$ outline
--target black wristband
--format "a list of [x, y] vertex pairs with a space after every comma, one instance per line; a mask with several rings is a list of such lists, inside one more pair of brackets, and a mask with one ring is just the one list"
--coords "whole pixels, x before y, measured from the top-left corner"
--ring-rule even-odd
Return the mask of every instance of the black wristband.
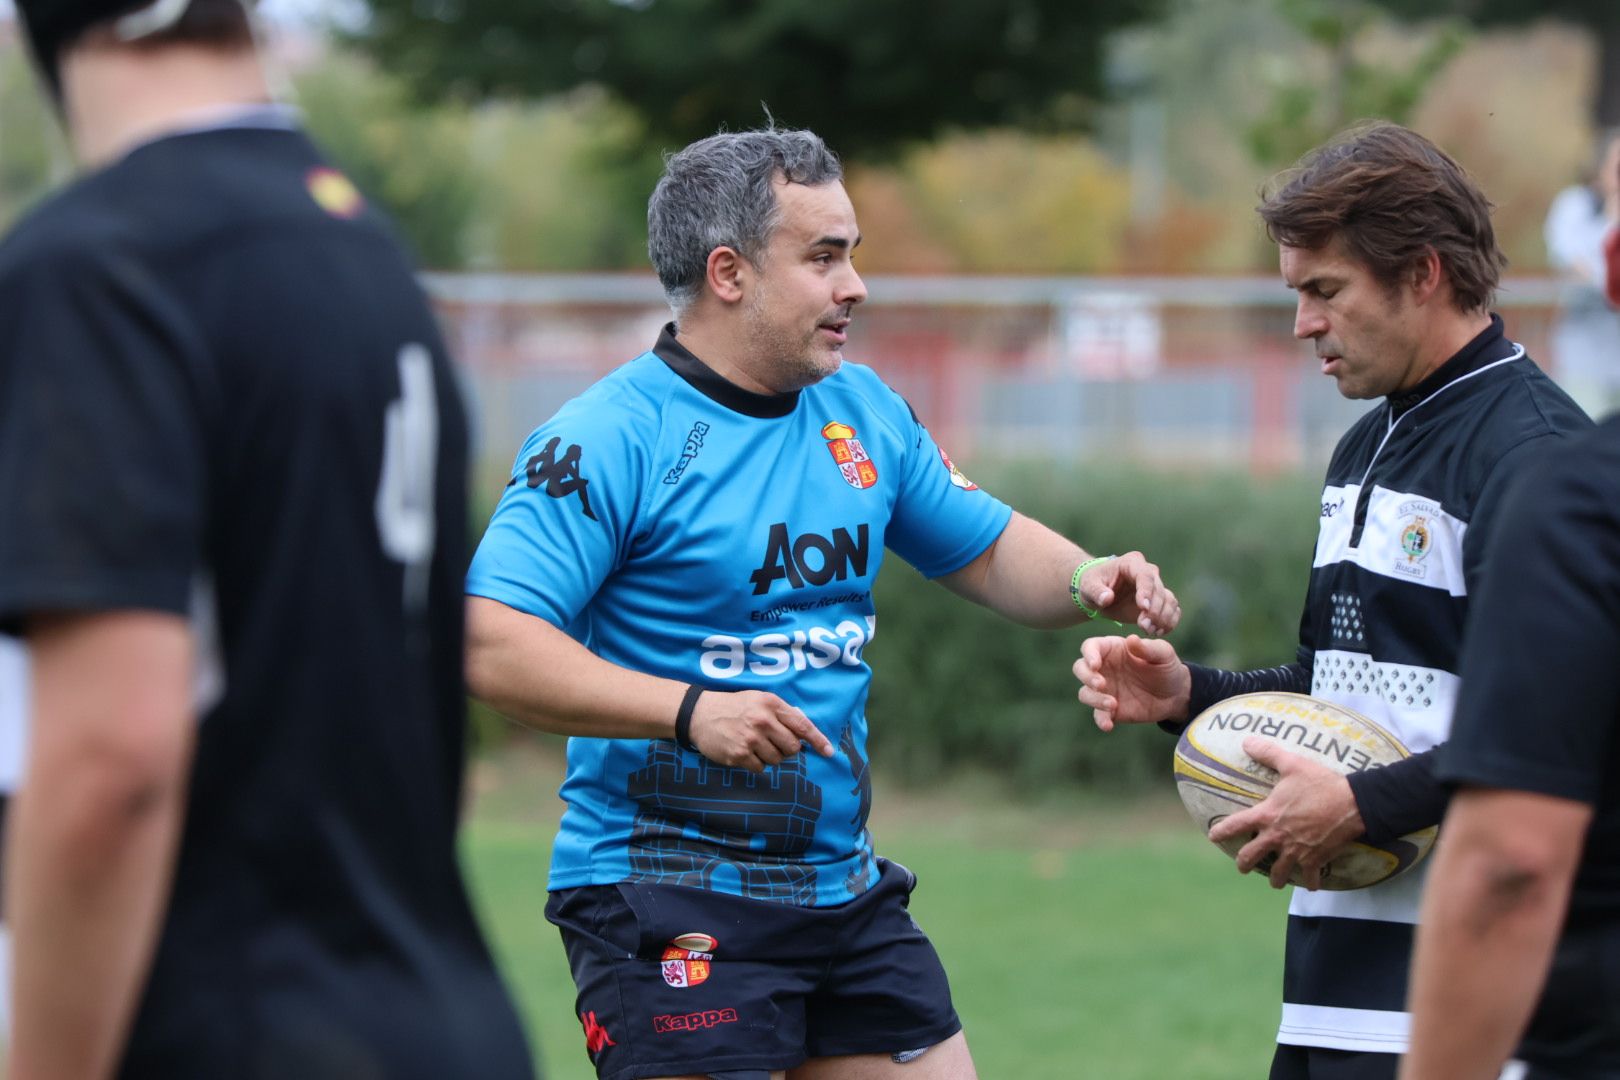
[[696, 684], [690, 684], [685, 692], [677, 713], [675, 723], [675, 740], [680, 747], [689, 750], [698, 751], [691, 738], [690, 731], [692, 716], [698, 697], [703, 693], [705, 688]]

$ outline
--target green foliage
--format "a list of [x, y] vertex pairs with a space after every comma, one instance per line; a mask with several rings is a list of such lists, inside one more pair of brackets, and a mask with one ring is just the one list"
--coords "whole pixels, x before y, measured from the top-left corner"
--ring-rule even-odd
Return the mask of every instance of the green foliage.
[[651, 144], [672, 148], [726, 126], [735, 129], [760, 125], [766, 108], [784, 124], [813, 128], [850, 157], [884, 157], [950, 126], [972, 128], [1009, 124], [1074, 129], [1090, 119], [1090, 103], [1102, 92], [1102, 50], [1110, 30], [1158, 15], [1162, 0], [1019, 0], [1015, 2], [904, 0], [875, 4], [862, 0], [548, 0], [492, 0], [474, 5], [460, 0], [368, 0], [372, 18], [358, 40], [430, 100], [458, 92], [538, 98], [592, 82], [607, 87], [644, 119]]
[[[1280, 12], [1310, 48], [1304, 62], [1278, 65], [1273, 72], [1272, 98], [1266, 110], [1249, 125], [1245, 138], [1255, 161], [1270, 168], [1290, 163], [1356, 119], [1375, 117], [1408, 124], [1428, 87], [1469, 39], [1460, 25], [1451, 21], [1416, 39], [1416, 54], [1392, 58], [1388, 48], [1371, 48], [1365, 43], [1376, 22], [1376, 9], [1368, 2], [1331, 3], [1327, 0], [1278, 0]], [[1380, 59], [1367, 59], [1370, 52]]]
[[643, 126], [631, 111], [597, 91], [589, 89], [536, 104], [498, 103], [477, 110], [473, 139], [483, 170], [473, 253], [474, 264], [509, 271], [570, 271], [646, 267], [646, 201], [663, 167], [660, 155], [646, 152]]
[[[1121, 730], [1104, 736], [1078, 702], [1071, 666], [1087, 631], [1043, 632], [1020, 628], [965, 602], [891, 557], [877, 587], [878, 633], [866, 654], [875, 675], [868, 711], [873, 764], [912, 782], [932, 782], [951, 769], [989, 770], [1025, 794], [1066, 784], [1120, 790], [1164, 782], [1171, 742], [1157, 730]], [[1158, 565], [1184, 605], [1183, 624], [1170, 638], [1184, 658], [1242, 670], [1292, 661], [1317, 522], [1317, 484], [1303, 476], [1265, 484], [1239, 475], [1168, 475], [1099, 463], [1087, 468], [1026, 467], [980, 482], [1015, 507], [1096, 552], [1140, 550]], [[1093, 632], [1124, 633], [1106, 622]]]

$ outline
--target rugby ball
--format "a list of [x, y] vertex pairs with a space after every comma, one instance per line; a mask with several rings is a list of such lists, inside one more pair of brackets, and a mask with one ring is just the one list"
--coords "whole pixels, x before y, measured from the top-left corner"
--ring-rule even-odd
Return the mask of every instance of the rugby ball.
[[[1309, 696], [1289, 693], [1263, 693], [1234, 696], [1217, 703], [1194, 718], [1182, 733], [1174, 754], [1174, 773], [1179, 795], [1194, 822], [1205, 835], [1219, 820], [1264, 800], [1277, 780], [1277, 772], [1249, 757], [1241, 748], [1245, 737], [1258, 734], [1345, 775], [1405, 759], [1411, 754], [1389, 731], [1350, 709]], [[1323, 866], [1320, 887], [1331, 891], [1365, 888], [1401, 874], [1423, 859], [1434, 844], [1438, 827], [1429, 827], [1380, 846], [1357, 840]], [[1234, 858], [1253, 833], [1219, 845]], [[1290, 879], [1296, 885], [1304, 883], [1297, 868]]]

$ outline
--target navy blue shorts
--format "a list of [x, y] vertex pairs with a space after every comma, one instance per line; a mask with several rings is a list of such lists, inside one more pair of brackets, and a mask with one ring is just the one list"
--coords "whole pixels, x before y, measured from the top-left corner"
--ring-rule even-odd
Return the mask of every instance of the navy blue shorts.
[[961, 1030], [939, 955], [907, 911], [915, 877], [899, 864], [880, 859], [880, 878], [870, 891], [838, 907], [805, 908], [743, 898], [696, 888], [633, 882], [552, 892], [545, 915], [560, 928], [578, 992], [576, 1006], [589, 1054], [601, 1080], [619, 1080], [704, 1074], [747, 1080], [800, 1064], [808, 1058], [870, 1053], [901, 1054], [938, 1044]]

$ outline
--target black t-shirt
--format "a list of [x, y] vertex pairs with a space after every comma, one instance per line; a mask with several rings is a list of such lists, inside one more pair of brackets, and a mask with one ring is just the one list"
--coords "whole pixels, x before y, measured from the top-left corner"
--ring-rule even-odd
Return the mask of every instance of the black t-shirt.
[[1574, 885], [1568, 922], [1547, 987], [1521, 1054], [1530, 1061], [1570, 1063], [1570, 1076], [1620, 1075], [1620, 898], [1620, 422], [1619, 417], [1554, 449], [1524, 471], [1507, 498], [1486, 559], [1483, 587], [1474, 601], [1463, 658], [1461, 688], [1451, 740], [1440, 750], [1439, 776], [1452, 784], [1528, 791], [1590, 804], [1595, 810]]
[[526, 1077], [526, 1044], [470, 910], [454, 852], [463, 763], [462, 585], [466, 556], [466, 424], [457, 387], [429, 308], [388, 226], [298, 132], [266, 115], [150, 142], [53, 198], [16, 229], [0, 251], [0, 627], [17, 630], [32, 612], [148, 609], [191, 617], [200, 655], [198, 742], [173, 896], [122, 1070], [126, 1077]]

